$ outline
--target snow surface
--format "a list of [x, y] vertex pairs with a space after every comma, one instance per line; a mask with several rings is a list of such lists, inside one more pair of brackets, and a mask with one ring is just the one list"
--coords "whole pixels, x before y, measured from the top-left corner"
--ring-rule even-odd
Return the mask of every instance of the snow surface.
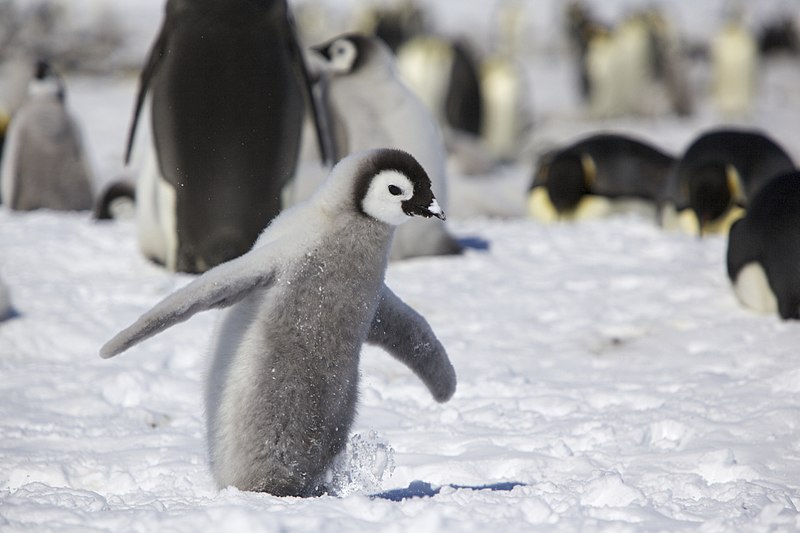
[[[202, 397], [206, 350], [217, 312], [202, 313], [112, 360], [100, 360], [97, 349], [110, 337], [192, 276], [168, 273], [143, 259], [137, 250], [133, 222], [97, 223], [83, 213], [14, 213], [0, 207], [0, 273], [19, 315], [0, 326], [0, 531], [432, 531], [795, 531], [800, 529], [800, 324], [749, 312], [738, 305], [724, 272], [725, 237], [698, 238], [663, 232], [652, 221], [637, 214], [547, 227], [527, 219], [461, 215], [448, 220], [457, 234], [488, 241], [488, 250], [472, 250], [462, 257], [418, 259], [390, 265], [386, 283], [430, 321], [456, 367], [460, 383], [453, 400], [440, 406], [407, 369], [376, 348], [363, 350], [361, 404], [347, 453], [333, 475], [340, 494], [304, 500], [215, 488], [207, 464]], [[537, 141], [557, 142], [602, 127], [637, 133], [677, 151], [701, 129], [720, 121], [707, 107], [687, 121], [668, 118], [589, 122], [580, 115], [570, 83], [571, 67], [547, 57], [532, 62]], [[118, 175], [136, 83], [135, 77], [68, 77], [69, 101], [82, 119], [99, 186]], [[763, 72], [761, 100], [746, 123], [768, 129], [798, 159], [799, 71], [796, 60], [777, 62]], [[515, 196], [505, 186], [523, 189], [532, 168], [526, 161], [460, 187], [500, 196]], [[455, 190], [452, 201], [470, 196]]]

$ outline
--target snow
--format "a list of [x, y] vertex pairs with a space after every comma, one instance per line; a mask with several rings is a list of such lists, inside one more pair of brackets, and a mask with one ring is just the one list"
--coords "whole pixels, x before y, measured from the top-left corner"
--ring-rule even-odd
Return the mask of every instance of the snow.
[[[83, 213], [14, 213], [0, 206], [0, 274], [19, 316], [0, 325], [0, 530], [17, 531], [442, 531], [530, 530], [553, 531], [797, 531], [800, 527], [800, 365], [797, 358], [799, 324], [749, 312], [737, 303], [724, 269], [725, 237], [694, 237], [664, 232], [649, 219], [635, 214], [547, 227], [524, 217], [498, 218], [447, 211], [455, 234], [489, 242], [488, 250], [471, 250], [461, 257], [415, 259], [390, 265], [386, 280], [393, 290], [428, 319], [451, 357], [460, 381], [454, 398], [438, 405], [409, 370], [378, 349], [363, 349], [360, 408], [348, 449], [332, 476], [340, 494], [304, 500], [215, 488], [208, 469], [202, 396], [207, 347], [217, 312], [202, 313], [109, 361], [97, 356], [101, 345], [161, 299], [193, 278], [166, 272], [140, 256], [132, 221], [98, 223]], [[533, 79], [549, 79], [534, 86], [536, 143], [559, 142], [603, 126], [636, 133], [677, 151], [700, 130], [720, 120], [706, 107], [689, 119], [657, 118], [590, 122], [581, 117], [568, 87], [570, 67], [541, 57], [533, 61]], [[68, 75], [69, 102], [82, 118], [99, 185], [118, 177], [136, 84], [134, 76], [105, 77]], [[762, 97], [747, 124], [765, 128], [799, 158], [796, 60], [776, 62], [762, 73]], [[523, 189], [532, 165], [526, 162], [496, 171], [499, 182]], [[485, 182], [474, 183], [484, 194], [512, 195]], [[468, 195], [453, 191], [453, 202]]]

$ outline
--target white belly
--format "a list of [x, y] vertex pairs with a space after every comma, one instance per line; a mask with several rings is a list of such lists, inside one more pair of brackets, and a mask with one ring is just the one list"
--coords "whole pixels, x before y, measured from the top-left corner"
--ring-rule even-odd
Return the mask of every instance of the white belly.
[[775, 314], [778, 310], [778, 305], [777, 300], [769, 284], [766, 274], [760, 264], [755, 261], [744, 266], [739, 273], [734, 283], [734, 291], [738, 299], [744, 306], [757, 311], [769, 314]]

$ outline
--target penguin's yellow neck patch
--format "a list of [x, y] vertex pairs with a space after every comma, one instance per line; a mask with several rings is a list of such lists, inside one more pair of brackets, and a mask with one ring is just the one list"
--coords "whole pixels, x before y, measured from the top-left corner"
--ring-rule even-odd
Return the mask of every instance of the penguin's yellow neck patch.
[[539, 186], [532, 190], [528, 198], [528, 215], [542, 223], [551, 223], [559, 221], [573, 221], [604, 217], [614, 212], [613, 201], [604, 197], [593, 195], [585, 195], [574, 209], [565, 213], [559, 213], [553, 205], [545, 187]]
[[[708, 222], [702, 229], [702, 234], [727, 234], [732, 224], [745, 215], [745, 209], [736, 205], [732, 205], [722, 216], [715, 220]], [[683, 209], [676, 214], [671, 216], [668, 229], [674, 229], [690, 235], [701, 235], [701, 229], [696, 214], [690, 209]], [[664, 223], [664, 219], [662, 219], [662, 224]]]
[[529, 216], [543, 223], [551, 223], [559, 220], [559, 215], [549, 198], [546, 188], [543, 186], [538, 186], [533, 189], [528, 196], [527, 211]]
[[597, 168], [595, 163], [593, 159], [590, 155], [586, 154], [581, 154], [581, 163], [583, 171], [585, 183], [588, 189], [592, 189], [596, 181], [597, 173]]
[[732, 205], [723, 216], [706, 224], [702, 233], [723, 234], [727, 235], [733, 223], [741, 218], [745, 215], [745, 209], [737, 205]]
[[746, 201], [745, 195], [740, 175], [734, 166], [730, 165], [726, 165], [726, 175], [727, 185], [731, 195], [732, 201], [740, 205], [744, 205]]

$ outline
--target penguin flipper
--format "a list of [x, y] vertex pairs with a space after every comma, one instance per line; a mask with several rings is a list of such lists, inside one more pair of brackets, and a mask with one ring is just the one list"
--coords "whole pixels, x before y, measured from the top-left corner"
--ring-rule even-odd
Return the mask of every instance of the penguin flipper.
[[138, 123], [151, 80], [157, 70], [162, 58], [168, 51], [168, 36], [175, 23], [169, 7], [174, 3], [170, 0], [167, 5], [164, 21], [156, 39], [150, 51], [145, 64], [141, 72], [139, 88], [136, 99], [127, 141], [125, 155], [125, 164], [129, 163], [132, 151]]
[[[276, 277], [274, 268], [264, 268], [263, 262], [254, 259], [250, 253], [222, 264], [203, 274], [192, 282], [167, 297], [144, 314], [130, 326], [117, 334], [100, 349], [101, 358], [109, 358], [126, 350], [132, 346], [165, 330], [173, 325], [187, 320], [196, 313], [211, 309], [228, 307], [243, 299], [255, 289], [271, 287]], [[261, 248], [258, 252], [266, 252], [266, 248]]]
[[330, 120], [329, 113], [322, 96], [316, 96], [314, 77], [318, 77], [310, 72], [302, 49], [300, 45], [295, 22], [290, 10], [287, 9], [286, 17], [287, 35], [287, 45], [294, 70], [299, 79], [304, 95], [304, 99], [309, 108], [309, 113], [315, 129], [318, 150], [320, 154], [321, 161], [324, 166], [331, 166], [338, 161], [333, 144], [332, 134], [330, 130]]
[[384, 285], [380, 297], [379, 304], [371, 325], [367, 342], [379, 346], [410, 368], [426, 385], [436, 401], [445, 402], [451, 398], [456, 388], [456, 374], [444, 348], [435, 335], [427, 321]]

